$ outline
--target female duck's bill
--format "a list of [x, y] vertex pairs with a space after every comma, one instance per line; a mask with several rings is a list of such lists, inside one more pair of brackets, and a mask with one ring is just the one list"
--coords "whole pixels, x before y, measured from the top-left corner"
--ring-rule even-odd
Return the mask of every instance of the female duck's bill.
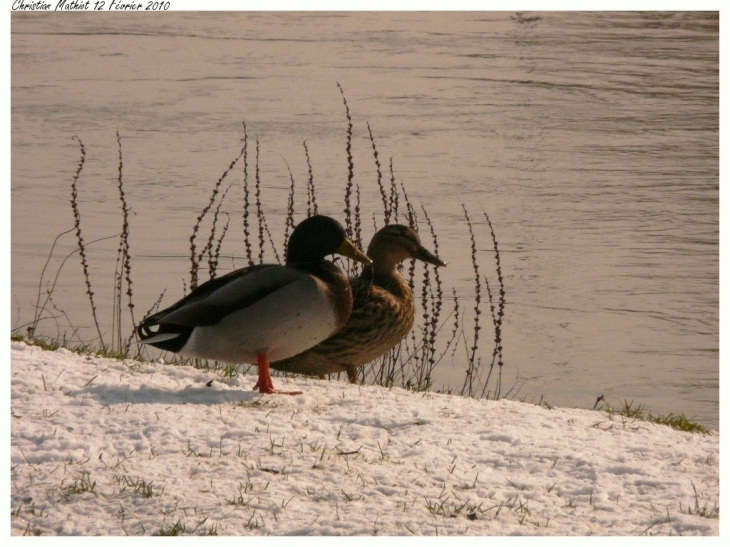
[[353, 300], [348, 280], [336, 266], [324, 258], [336, 253], [370, 265], [370, 259], [350, 242], [339, 222], [327, 216], [313, 216], [301, 222], [294, 230], [289, 240], [285, 265], [257, 265], [231, 272], [219, 278], [209, 280], [172, 306], [145, 319], [138, 328], [140, 342], [189, 357], [237, 363], [256, 363], [258, 367], [258, 380], [254, 388], [263, 393], [288, 393], [275, 390], [269, 372], [269, 362], [286, 358], [306, 350], [340, 330], [350, 316]]

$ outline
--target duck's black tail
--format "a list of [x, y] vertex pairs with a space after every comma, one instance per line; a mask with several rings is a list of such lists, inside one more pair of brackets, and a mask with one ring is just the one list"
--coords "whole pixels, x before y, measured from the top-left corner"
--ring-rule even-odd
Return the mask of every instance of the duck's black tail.
[[188, 340], [193, 330], [193, 327], [159, 322], [160, 314], [156, 314], [144, 320], [138, 327], [137, 331], [141, 344], [148, 344], [160, 349], [173, 352], [179, 352]]

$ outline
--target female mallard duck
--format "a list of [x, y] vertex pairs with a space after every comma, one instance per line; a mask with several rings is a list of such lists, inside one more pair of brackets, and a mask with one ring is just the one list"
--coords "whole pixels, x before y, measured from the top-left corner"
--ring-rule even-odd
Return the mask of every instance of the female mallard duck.
[[300, 353], [337, 332], [346, 322], [352, 310], [353, 298], [347, 278], [335, 265], [324, 259], [326, 255], [337, 253], [367, 264], [372, 262], [347, 239], [343, 228], [336, 220], [323, 216], [313, 216], [303, 221], [295, 228], [289, 240], [285, 265], [256, 265], [234, 271], [204, 283], [174, 305], [145, 319], [137, 329], [142, 343], [190, 357], [237, 363], [258, 363], [258, 380], [254, 388], [263, 393], [285, 393], [274, 390], [269, 371], [269, 360], [281, 360]]
[[323, 342], [295, 356], [271, 363], [272, 368], [283, 371], [322, 376], [326, 374], [346, 371], [351, 383], [355, 383], [358, 369], [388, 351], [404, 338], [412, 328], [415, 315], [415, 307], [412, 291], [396, 268], [404, 259], [414, 258], [438, 266], [446, 266], [443, 261], [423, 247], [416, 232], [404, 225], [388, 225], [374, 235], [367, 252], [373, 263], [371, 268], [365, 268], [361, 276], [350, 279], [354, 300], [352, 313], [346, 325], [337, 333]]

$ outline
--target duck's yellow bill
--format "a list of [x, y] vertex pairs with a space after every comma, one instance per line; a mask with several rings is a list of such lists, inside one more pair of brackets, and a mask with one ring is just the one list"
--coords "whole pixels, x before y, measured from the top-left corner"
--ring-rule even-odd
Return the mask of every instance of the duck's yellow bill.
[[372, 260], [354, 245], [347, 237], [337, 251], [337, 253], [357, 261], [368, 265], [372, 264]]

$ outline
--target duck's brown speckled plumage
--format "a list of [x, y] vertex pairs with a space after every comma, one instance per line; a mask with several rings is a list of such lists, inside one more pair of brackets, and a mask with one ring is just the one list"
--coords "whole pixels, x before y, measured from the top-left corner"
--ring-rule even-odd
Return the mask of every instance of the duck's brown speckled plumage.
[[312, 348], [290, 358], [271, 363], [271, 367], [278, 370], [296, 373], [321, 376], [332, 373], [346, 372], [351, 382], [355, 381], [359, 368], [377, 358], [395, 346], [408, 334], [414, 324], [415, 308], [413, 295], [406, 281], [398, 271], [397, 264], [408, 258], [416, 258], [435, 265], [444, 266], [443, 262], [423, 247], [414, 231], [404, 225], [390, 225], [379, 231], [373, 238], [368, 250], [368, 255], [373, 261], [373, 269], [365, 268], [361, 275], [350, 279], [353, 296], [353, 311], [346, 325], [336, 334]]

